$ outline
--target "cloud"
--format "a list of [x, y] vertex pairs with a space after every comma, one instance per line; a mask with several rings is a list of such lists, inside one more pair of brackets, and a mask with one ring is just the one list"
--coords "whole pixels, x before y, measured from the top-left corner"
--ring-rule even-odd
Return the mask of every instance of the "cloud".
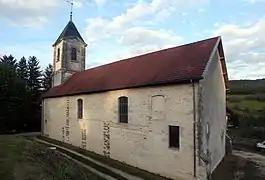
[[[118, 15], [107, 19], [99, 17], [95, 18], [90, 18], [86, 20], [87, 24], [85, 31], [85, 38], [89, 47], [101, 48], [102, 43], [110, 40], [113, 46], [119, 47], [119, 52], [106, 57], [109, 59], [119, 59], [146, 53], [153, 51], [178, 45], [184, 39], [178, 35], [168, 30], [153, 28], [151, 27], [156, 23], [162, 21], [176, 13], [185, 15], [185, 11], [189, 8], [195, 8], [210, 1], [208, 0], [200, 0], [196, 1], [192, 0], [148, 0], [139, 0], [129, 5], [128, 8]], [[189, 23], [194, 25], [194, 21]], [[97, 62], [99, 60], [91, 60]]]
[[12, 25], [16, 25], [21, 27], [27, 27], [40, 28], [43, 24], [48, 22], [48, 17], [50, 13], [58, 7], [61, 2], [59, 1], [61, 0], [44, 0], [46, 1], [40, 0], [0, 0], [0, 17], [1, 17], [9, 21]]
[[248, 3], [255, 4], [256, 3], [265, 2], [265, 0], [242, 0]]
[[[184, 11], [185, 8], [192, 7], [203, 4], [210, 0], [200, 0], [196, 1], [192, 0], [177, 0], [179, 1], [173, 0], [155, 0], [149, 1], [139, 0], [128, 8], [122, 13], [120, 15], [116, 16], [111, 19], [93, 18], [87, 20], [88, 24], [86, 30], [87, 31], [91, 31], [95, 25], [93, 23], [97, 24], [98, 28], [98, 20], [100, 20], [101, 25], [107, 26], [107, 28], [104, 28], [104, 33], [114, 32], [118, 33], [122, 31], [133, 26], [137, 26], [137, 25], [145, 22], [157, 20], [161, 21], [170, 16], [173, 12], [177, 11]], [[101, 23], [104, 21], [104, 24]]]
[[[253, 77], [264, 77], [264, 73], [261, 71], [265, 72], [265, 68], [264, 64], [265, 60], [265, 38], [264, 34], [265, 30], [265, 18], [262, 18], [257, 21], [247, 26], [243, 26], [234, 24], [228, 24], [219, 26], [214, 32], [214, 36], [221, 35], [224, 42], [224, 49], [226, 54], [228, 65], [229, 72], [232, 78]], [[244, 67], [239, 70], [238, 66]]]
[[156, 30], [150, 29], [143, 27], [133, 27], [124, 31], [119, 41], [119, 43], [123, 45], [134, 46], [142, 46], [148, 44], [173, 44], [181, 40], [182, 40], [182, 38], [169, 31], [161, 30]]
[[101, 6], [105, 4], [106, 0], [93, 0], [95, 1], [97, 5]]

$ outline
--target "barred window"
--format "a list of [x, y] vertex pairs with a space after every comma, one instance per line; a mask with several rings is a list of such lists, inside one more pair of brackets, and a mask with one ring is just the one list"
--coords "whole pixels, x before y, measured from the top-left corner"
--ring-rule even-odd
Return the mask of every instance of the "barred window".
[[77, 59], [77, 49], [76, 48], [72, 48], [71, 51], [71, 60], [76, 61]]
[[78, 112], [77, 113], [78, 119], [83, 119], [83, 100], [82, 99], [78, 99], [77, 102], [78, 109], [77, 107]]
[[123, 97], [119, 97], [119, 122], [122, 123], [128, 123], [128, 97], [122, 96]]

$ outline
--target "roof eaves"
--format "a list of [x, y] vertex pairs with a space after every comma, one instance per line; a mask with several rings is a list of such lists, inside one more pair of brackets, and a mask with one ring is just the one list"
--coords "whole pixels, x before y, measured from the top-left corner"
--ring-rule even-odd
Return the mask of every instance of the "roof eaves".
[[211, 54], [207, 62], [202, 75], [204, 78], [205, 76], [208, 71], [210, 65], [215, 54], [215, 53], [218, 49], [218, 48], [220, 41], [220, 36], [218, 36], [218, 38], [214, 47], [212, 50]]
[[201, 76], [197, 77], [194, 77], [186, 79], [177, 80], [167, 81], [163, 81], [152, 83], [137, 85], [133, 86], [129, 86], [120, 88], [113, 88], [101, 90], [84, 91], [80, 92], [72, 93], [68, 93], [56, 95], [49, 95], [45, 96], [45, 94], [41, 97], [42, 99], [55, 98], [67, 96], [73, 96], [83, 94], [87, 94], [98, 93], [110, 91], [126, 89], [133, 88], [149, 87], [156, 86], [166, 85], [183, 84], [187, 84], [199, 82], [199, 81], [204, 78]]

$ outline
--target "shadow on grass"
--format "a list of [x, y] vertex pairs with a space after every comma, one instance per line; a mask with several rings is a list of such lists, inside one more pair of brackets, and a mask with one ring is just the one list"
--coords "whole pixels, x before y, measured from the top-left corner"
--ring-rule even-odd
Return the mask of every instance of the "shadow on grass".
[[0, 136], [0, 180], [27, 180], [34, 179], [57, 180], [73, 180], [77, 179], [88, 180], [102, 180], [102, 179], [89, 171], [64, 157], [57, 152], [49, 149], [47, 147], [29, 139], [30, 138], [26, 138], [15, 136]]

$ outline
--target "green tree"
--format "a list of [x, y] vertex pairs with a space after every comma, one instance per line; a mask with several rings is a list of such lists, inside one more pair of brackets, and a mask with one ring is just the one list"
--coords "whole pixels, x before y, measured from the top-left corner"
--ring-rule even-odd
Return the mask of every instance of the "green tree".
[[42, 86], [44, 90], [44, 91], [48, 91], [52, 86], [52, 82], [53, 68], [51, 64], [49, 64], [46, 68], [43, 74], [42, 82]]
[[1, 59], [0, 57], [0, 62], [4, 63], [11, 67], [11, 68], [16, 69], [17, 62], [15, 58], [11, 55], [8, 56], [4, 55]]
[[15, 70], [9, 64], [4, 62], [0, 62], [0, 116], [0, 132], [6, 132], [8, 131], [21, 129], [22, 123], [23, 125], [22, 114], [24, 110], [25, 100], [24, 98], [26, 93], [25, 83], [21, 80], [21, 79], [17, 77]]
[[41, 86], [41, 72], [39, 64], [39, 62], [35, 56], [31, 56], [33, 57], [29, 57], [28, 62], [28, 77], [27, 84], [29, 89], [34, 95], [38, 95], [40, 94]]
[[41, 99], [40, 97], [42, 92], [41, 87], [41, 79], [42, 73], [40, 69], [39, 62], [35, 56], [30, 56], [32, 57], [29, 57], [27, 65], [28, 71], [27, 87], [30, 93], [28, 97], [27, 110], [28, 114], [33, 114], [27, 118], [27, 129], [31, 131], [38, 131], [40, 130], [41, 120]]
[[28, 77], [28, 73], [27, 62], [26, 58], [23, 56], [17, 64], [17, 73], [18, 77], [19, 77], [26, 82], [27, 82]]

